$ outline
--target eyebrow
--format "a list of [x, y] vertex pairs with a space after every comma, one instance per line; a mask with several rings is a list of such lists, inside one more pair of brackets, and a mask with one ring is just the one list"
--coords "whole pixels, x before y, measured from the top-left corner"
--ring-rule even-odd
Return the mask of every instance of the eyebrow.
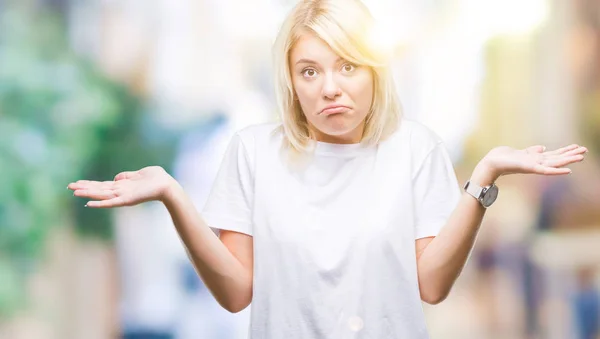
[[[309, 59], [302, 58], [296, 62], [296, 66], [298, 64], [304, 63], [311, 64], [319, 64], [316, 61]], [[345, 59], [342, 59], [344, 58], [339, 57], [338, 57], [335, 62], [336, 64]]]

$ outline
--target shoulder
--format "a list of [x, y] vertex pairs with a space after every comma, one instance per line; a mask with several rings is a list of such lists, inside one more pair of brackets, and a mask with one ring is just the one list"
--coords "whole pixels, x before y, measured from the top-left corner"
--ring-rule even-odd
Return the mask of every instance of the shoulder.
[[236, 133], [242, 136], [247, 137], [258, 137], [267, 136], [278, 129], [282, 123], [273, 121], [274, 122], [267, 122], [249, 125], [243, 128], [238, 129]]
[[399, 135], [402, 135], [402, 139], [408, 149], [407, 153], [410, 154], [411, 161], [410, 162], [413, 175], [422, 167], [427, 158], [434, 154], [440, 154], [446, 151], [443, 140], [436, 132], [426, 125], [414, 120], [403, 118], [399, 130]]
[[429, 127], [422, 123], [411, 119], [403, 118], [400, 127], [400, 133], [404, 135], [412, 150], [419, 152], [427, 153], [435, 148], [439, 144], [443, 143], [443, 139], [434, 131]]
[[233, 136], [234, 141], [241, 143], [250, 153], [257, 148], [261, 148], [268, 145], [268, 144], [276, 142], [277, 138], [281, 133], [280, 131], [281, 123], [279, 122], [267, 122], [263, 123], [249, 125], [236, 131]]

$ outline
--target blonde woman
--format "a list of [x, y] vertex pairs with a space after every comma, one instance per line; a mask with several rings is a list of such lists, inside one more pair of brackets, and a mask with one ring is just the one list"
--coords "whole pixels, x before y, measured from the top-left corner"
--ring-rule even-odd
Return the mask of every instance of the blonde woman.
[[161, 168], [149, 167], [133, 172], [122, 172], [109, 182], [79, 181], [68, 185], [76, 196], [89, 198], [88, 207], [101, 208], [135, 205], [151, 199], [163, 202], [201, 278], [222, 307], [236, 313], [252, 303], [250, 337], [255, 339], [360, 338], [428, 338], [421, 302], [436, 304], [445, 300], [468, 258], [485, 211], [495, 201], [499, 188], [493, 183], [502, 175], [517, 173], [564, 175], [572, 171], [564, 166], [583, 160], [586, 148], [574, 145], [547, 152], [541, 145], [519, 150], [504, 146], [493, 149], [475, 166], [467, 186], [461, 190], [443, 141], [427, 127], [403, 117], [385, 55], [372, 42], [372, 18], [362, 2], [351, 0], [300, 1], [285, 21], [274, 46], [277, 100], [282, 122], [249, 126], [237, 132], [231, 141], [205, 208], [199, 214], [179, 184]]

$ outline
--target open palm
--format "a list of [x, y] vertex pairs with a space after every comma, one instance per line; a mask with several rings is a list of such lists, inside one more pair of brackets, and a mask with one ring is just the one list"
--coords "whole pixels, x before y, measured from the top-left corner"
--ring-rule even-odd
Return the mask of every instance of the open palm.
[[66, 187], [74, 191], [74, 196], [91, 199], [85, 206], [90, 207], [105, 208], [110, 207], [131, 206], [153, 200], [161, 200], [169, 186], [174, 180], [162, 167], [156, 166], [150, 166], [137, 171], [123, 172], [116, 175], [113, 181], [100, 181], [80, 180], [70, 184]]
[[573, 144], [551, 151], [545, 151], [544, 146], [533, 146], [523, 149], [515, 149], [510, 147], [504, 146], [497, 147], [491, 150], [486, 156], [487, 160], [498, 175], [504, 175], [517, 173], [530, 174], [553, 175], [560, 175], [572, 173], [570, 169], [565, 167], [573, 163], [582, 161], [587, 150], [585, 147]]

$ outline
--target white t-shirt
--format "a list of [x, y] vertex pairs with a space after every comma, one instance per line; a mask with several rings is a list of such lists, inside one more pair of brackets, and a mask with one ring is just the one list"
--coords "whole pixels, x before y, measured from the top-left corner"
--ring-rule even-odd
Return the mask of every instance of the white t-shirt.
[[421, 123], [404, 118], [394, 135], [376, 146], [364, 147], [359, 144], [336, 144], [317, 142], [314, 159], [304, 172], [291, 171], [280, 156], [281, 134], [272, 135], [279, 123], [254, 125], [238, 131], [232, 138], [202, 214], [209, 227], [240, 232], [253, 236], [254, 258], [253, 297], [251, 306], [250, 339], [386, 338], [405, 339], [426, 339], [428, 335], [418, 285], [415, 246], [415, 239], [437, 235], [458, 203], [461, 193], [451, 160], [441, 138]]

